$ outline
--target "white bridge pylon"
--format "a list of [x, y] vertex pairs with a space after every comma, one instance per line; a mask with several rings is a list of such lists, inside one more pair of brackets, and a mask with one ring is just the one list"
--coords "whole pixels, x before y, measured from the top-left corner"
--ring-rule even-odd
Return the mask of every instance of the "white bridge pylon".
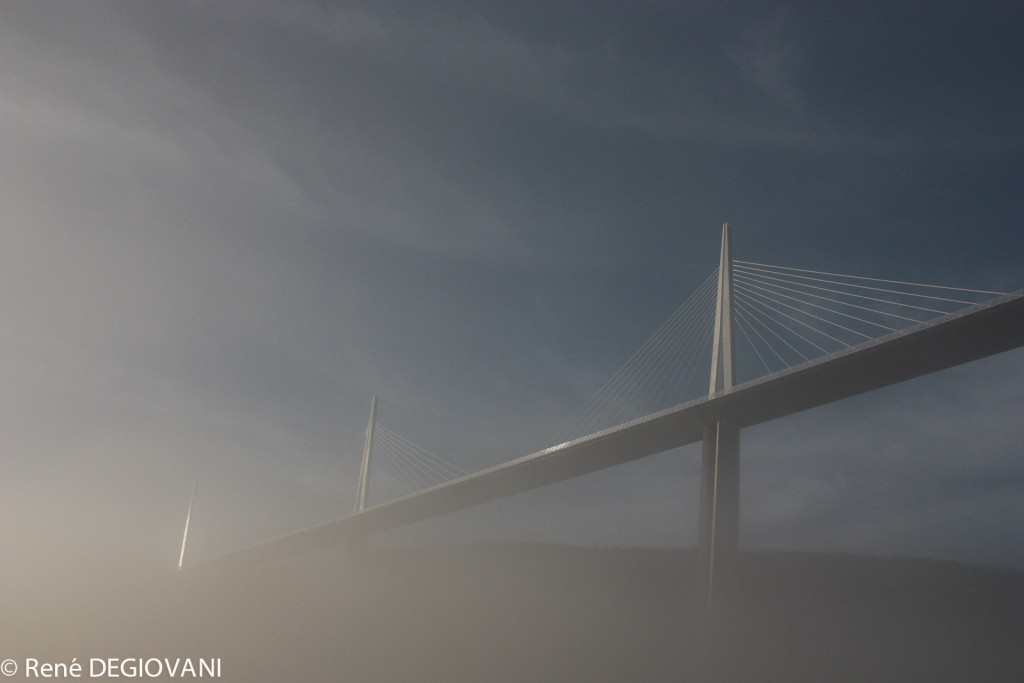
[[365, 435], [364, 447], [358, 484], [358, 492], [354, 512], [359, 513], [365, 508], [368, 496], [371, 467], [371, 455], [373, 447], [376, 423], [377, 401], [377, 396], [373, 396], [371, 403], [370, 416]]
[[[715, 419], [704, 425], [702, 444], [700, 501], [698, 528], [697, 596], [699, 601], [710, 604], [718, 583], [717, 579], [720, 574], [727, 571], [739, 547], [739, 427], [723, 419]], [[709, 394], [710, 399], [720, 392], [731, 390], [734, 385], [735, 350], [733, 340], [732, 273], [730, 225], [723, 224]]]

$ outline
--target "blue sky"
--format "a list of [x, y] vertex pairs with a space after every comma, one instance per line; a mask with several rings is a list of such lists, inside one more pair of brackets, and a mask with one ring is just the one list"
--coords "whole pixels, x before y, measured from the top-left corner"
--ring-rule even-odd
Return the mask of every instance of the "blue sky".
[[[353, 507], [363, 430], [373, 394], [387, 427], [471, 470], [540, 448], [715, 267], [721, 222], [732, 222], [736, 258], [870, 276], [1005, 291], [1024, 287], [1024, 126], [1024, 12], [1018, 3], [691, 3], [633, 2], [341, 3], [283, 2], [4, 2], [0, 7], [0, 185], [3, 416], [0, 503], [4, 574], [23, 577], [66, 571], [154, 571], [174, 566], [192, 480], [200, 480], [189, 553], [196, 560], [346, 513]], [[1023, 354], [1011, 353], [744, 432], [743, 539], [748, 546], [919, 555], [1024, 567]], [[697, 451], [661, 455], [414, 528], [394, 540], [537, 539], [584, 543], [692, 545], [696, 526]]]

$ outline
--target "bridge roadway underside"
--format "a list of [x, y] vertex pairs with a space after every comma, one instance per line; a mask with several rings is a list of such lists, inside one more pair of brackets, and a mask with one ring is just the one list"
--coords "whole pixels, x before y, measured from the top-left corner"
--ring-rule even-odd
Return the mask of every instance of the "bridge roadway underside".
[[741, 429], [1019, 347], [1024, 346], [1024, 289], [962, 311], [742, 385], [712, 397], [700, 399], [547, 449], [396, 500], [368, 507], [361, 512], [251, 546], [199, 565], [204, 566], [280, 559], [330, 545], [364, 539], [371, 534], [388, 530], [682, 446], [701, 441], [704, 425], [720, 419]]

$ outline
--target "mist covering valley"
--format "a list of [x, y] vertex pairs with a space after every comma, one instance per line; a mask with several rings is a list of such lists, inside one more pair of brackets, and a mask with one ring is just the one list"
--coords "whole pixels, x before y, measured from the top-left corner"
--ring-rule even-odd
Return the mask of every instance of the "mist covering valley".
[[91, 657], [220, 658], [224, 681], [824, 681], [1020, 681], [1024, 673], [1024, 572], [930, 560], [762, 551], [743, 552], [729, 591], [705, 628], [693, 594], [695, 557], [691, 551], [664, 549], [617, 549], [539, 544], [469, 544], [370, 551], [364, 555], [338, 550], [228, 573], [196, 567], [132, 582], [65, 584], [46, 600], [26, 600], [5, 591], [0, 635], [4, 658], [86, 662]]

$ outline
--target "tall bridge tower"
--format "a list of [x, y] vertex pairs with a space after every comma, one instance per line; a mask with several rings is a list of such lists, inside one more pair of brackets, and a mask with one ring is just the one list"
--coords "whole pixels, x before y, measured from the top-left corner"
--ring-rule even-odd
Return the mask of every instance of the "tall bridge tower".
[[364, 448], [358, 485], [358, 492], [354, 512], [359, 514], [366, 506], [366, 502], [368, 497], [371, 468], [371, 456], [373, 448], [376, 420], [377, 396], [373, 396], [371, 403], [370, 416], [365, 435]]
[[[697, 599], [704, 603], [710, 603], [715, 592], [717, 580], [727, 571], [738, 550], [739, 530], [739, 428], [722, 420], [716, 420], [704, 425], [703, 434], [698, 540]], [[729, 390], [734, 386], [734, 353], [733, 334], [731, 242], [730, 225], [723, 224], [709, 396]]]

